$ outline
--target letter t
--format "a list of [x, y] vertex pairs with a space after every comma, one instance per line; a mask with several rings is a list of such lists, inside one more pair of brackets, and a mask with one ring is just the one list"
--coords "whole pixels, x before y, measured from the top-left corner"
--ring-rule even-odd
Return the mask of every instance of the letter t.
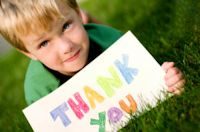
[[65, 102], [59, 106], [52, 111], [50, 112], [51, 116], [52, 117], [54, 121], [58, 118], [56, 117], [60, 117], [60, 118], [62, 122], [65, 127], [69, 125], [71, 122], [68, 117], [65, 113], [66, 110], [68, 110], [67, 104]]

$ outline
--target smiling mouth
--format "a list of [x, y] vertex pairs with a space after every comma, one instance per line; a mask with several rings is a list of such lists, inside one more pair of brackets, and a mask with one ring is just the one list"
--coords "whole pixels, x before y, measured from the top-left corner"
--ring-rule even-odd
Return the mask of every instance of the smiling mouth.
[[75, 54], [64, 61], [65, 62], [71, 62], [75, 60], [79, 57], [80, 51], [79, 49], [76, 53], [75, 51]]

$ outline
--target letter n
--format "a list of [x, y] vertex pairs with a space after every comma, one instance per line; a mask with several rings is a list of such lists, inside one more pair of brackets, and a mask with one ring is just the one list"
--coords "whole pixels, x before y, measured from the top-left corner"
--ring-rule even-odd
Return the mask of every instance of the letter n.
[[108, 77], [104, 77], [100, 76], [97, 78], [97, 81], [98, 83], [107, 95], [107, 96], [112, 97], [114, 95], [114, 91], [113, 88], [120, 88], [122, 86], [122, 82], [119, 77], [117, 73], [114, 69], [113, 67], [109, 67], [109, 69], [108, 69], [110, 73], [112, 76], [112, 78]]

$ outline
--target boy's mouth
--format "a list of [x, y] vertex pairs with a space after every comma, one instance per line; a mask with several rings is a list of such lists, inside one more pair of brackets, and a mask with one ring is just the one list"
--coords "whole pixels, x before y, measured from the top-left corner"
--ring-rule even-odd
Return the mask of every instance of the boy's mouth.
[[73, 54], [75, 55], [73, 55], [67, 59], [63, 61], [66, 62], [71, 62], [75, 60], [79, 57], [80, 52], [80, 48], [78, 51]]

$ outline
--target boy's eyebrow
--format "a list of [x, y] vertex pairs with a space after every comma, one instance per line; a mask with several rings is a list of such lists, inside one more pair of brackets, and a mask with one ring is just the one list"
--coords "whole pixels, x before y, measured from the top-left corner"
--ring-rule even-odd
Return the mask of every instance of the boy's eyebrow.
[[[65, 23], [65, 22], [70, 20], [70, 16], [68, 15], [69, 16], [65, 16], [65, 18], [61, 18], [58, 20], [57, 21], [58, 23], [56, 24], [60, 25], [60, 28], [62, 28], [64, 23]], [[40, 34], [42, 35], [38, 35], [39, 37], [34, 40], [33, 39], [34, 43], [37, 43], [43, 40], [47, 34], [48, 33], [43, 32], [45, 33]], [[52, 32], [53, 28], [54, 30], [54, 25], [50, 26], [52, 27], [46, 32]]]
[[45, 34], [41, 34], [43, 35], [38, 35], [34, 40], [33, 38], [33, 43], [31, 44], [34, 44], [39, 45], [41, 42], [41, 40], [42, 42], [45, 37]]
[[[50, 25], [50, 30], [49, 28], [46, 32], [45, 30], [44, 33], [38, 34], [36, 38], [34, 40], [35, 43], [37, 43], [41, 41], [45, 38], [45, 35], [46, 37], [49, 31], [49, 33], [54, 29], [54, 25]], [[62, 22], [57, 22], [60, 23]]]
[[43, 39], [45, 35], [44, 34], [34, 40], [34, 42], [38, 42], [42, 40]]

